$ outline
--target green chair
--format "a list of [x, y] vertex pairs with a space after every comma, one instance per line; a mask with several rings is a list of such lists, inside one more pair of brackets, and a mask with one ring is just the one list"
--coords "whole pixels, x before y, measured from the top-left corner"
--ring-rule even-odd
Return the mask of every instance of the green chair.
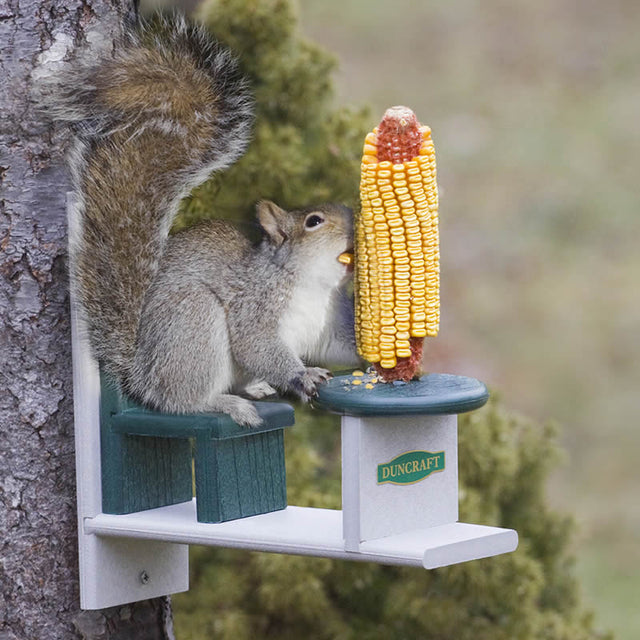
[[283, 509], [287, 506], [283, 429], [294, 424], [294, 411], [289, 404], [278, 402], [255, 402], [256, 407], [264, 422], [259, 428], [242, 428], [224, 413], [167, 414], [146, 409], [124, 396], [101, 374], [100, 424], [101, 428], [102, 499], [103, 513], [124, 514], [190, 501], [193, 496], [192, 468], [195, 468], [195, 490], [198, 522], [216, 523]]

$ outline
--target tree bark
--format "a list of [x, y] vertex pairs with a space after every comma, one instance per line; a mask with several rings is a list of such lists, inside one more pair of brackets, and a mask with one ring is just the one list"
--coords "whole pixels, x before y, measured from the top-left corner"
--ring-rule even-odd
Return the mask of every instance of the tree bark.
[[63, 161], [60, 135], [54, 133], [37, 112], [30, 98], [31, 87], [38, 73], [46, 73], [47, 64], [63, 58], [99, 23], [101, 32], [113, 37], [136, 9], [133, 0], [0, 0], [0, 312], [3, 318], [0, 333], [0, 640], [132, 639], [141, 640], [173, 638], [169, 600], [163, 598], [97, 612], [80, 612], [79, 608], [70, 336], [67, 276], [67, 232], [65, 202], [68, 180]]

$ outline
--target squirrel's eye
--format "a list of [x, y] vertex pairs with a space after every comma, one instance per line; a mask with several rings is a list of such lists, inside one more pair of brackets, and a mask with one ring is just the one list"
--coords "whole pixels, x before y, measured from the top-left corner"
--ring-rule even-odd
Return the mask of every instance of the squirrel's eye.
[[324, 218], [317, 214], [311, 214], [306, 218], [305, 223], [305, 228], [310, 229], [316, 227], [324, 223]]

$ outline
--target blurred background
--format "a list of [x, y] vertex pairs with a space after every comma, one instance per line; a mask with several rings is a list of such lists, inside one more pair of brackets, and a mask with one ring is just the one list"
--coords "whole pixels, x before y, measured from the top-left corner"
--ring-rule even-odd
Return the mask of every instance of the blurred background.
[[[548, 495], [552, 505], [573, 515], [578, 524], [573, 550], [585, 600], [596, 612], [597, 627], [612, 629], [620, 640], [640, 638], [640, 507], [637, 457], [639, 452], [640, 312], [640, 190], [638, 186], [640, 147], [640, 4], [632, 0], [568, 0], [412, 2], [408, 0], [300, 0], [297, 4], [302, 31], [308, 38], [336, 57], [335, 105], [371, 106], [371, 129], [388, 106], [406, 103], [434, 131], [441, 193], [442, 317], [441, 334], [427, 345], [426, 369], [476, 376], [498, 391], [507, 406], [543, 422], [551, 420], [560, 424], [566, 459], [550, 480]], [[141, 7], [180, 5], [192, 10], [197, 2], [146, 2]]]

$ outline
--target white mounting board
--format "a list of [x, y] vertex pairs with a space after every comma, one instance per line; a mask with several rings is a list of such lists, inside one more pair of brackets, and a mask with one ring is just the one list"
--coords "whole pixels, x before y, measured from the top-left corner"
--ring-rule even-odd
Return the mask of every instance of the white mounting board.
[[513, 530], [460, 523], [452, 523], [426, 529], [419, 529], [362, 543], [358, 551], [347, 551], [344, 545], [342, 511], [290, 506], [284, 510], [216, 524], [200, 523], [196, 521], [196, 509], [194, 501], [126, 515], [100, 514], [85, 521], [84, 533], [102, 536], [118, 536], [137, 539], [170, 541], [178, 543], [239, 548], [250, 550], [376, 562], [384, 564], [411, 565], [431, 569], [460, 562], [492, 556], [513, 551], [518, 545], [517, 533]]
[[86, 331], [72, 298], [71, 307], [76, 472], [77, 488], [79, 565], [80, 581], [80, 605], [82, 609], [100, 609], [188, 590], [188, 546], [164, 542], [143, 542], [135, 540], [115, 540], [86, 534], [83, 525], [84, 521], [101, 513], [102, 505], [99, 410], [100, 388], [98, 365], [91, 356], [84, 336]]

